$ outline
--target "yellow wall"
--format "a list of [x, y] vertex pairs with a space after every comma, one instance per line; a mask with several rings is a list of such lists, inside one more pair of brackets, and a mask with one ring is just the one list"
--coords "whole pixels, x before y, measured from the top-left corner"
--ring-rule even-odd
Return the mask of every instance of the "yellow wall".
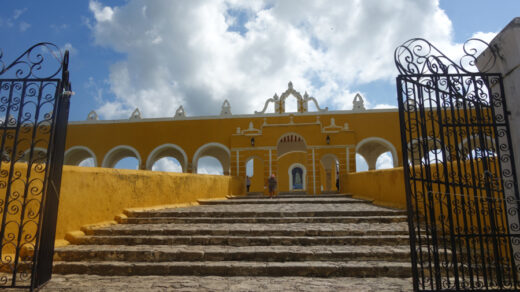
[[[148, 158], [154, 149], [165, 144], [174, 144], [185, 152], [187, 161], [185, 172], [191, 172], [195, 169], [196, 155], [202, 146], [217, 143], [228, 151], [225, 155], [229, 161], [230, 174], [245, 177], [246, 160], [253, 156], [259, 157], [263, 164], [264, 179], [260, 180], [253, 180], [252, 191], [262, 191], [265, 180], [269, 174], [269, 161], [271, 157], [272, 172], [283, 173], [289, 171], [279, 166], [284, 163], [279, 161], [276, 153], [279, 139], [288, 133], [301, 136], [305, 142], [307, 156], [300, 161], [307, 169], [307, 189], [312, 193], [315, 187], [317, 194], [321, 191], [320, 160], [323, 155], [333, 154], [338, 158], [341, 174], [346, 173], [347, 159], [351, 171], [355, 171], [355, 146], [365, 138], [374, 137], [385, 139], [396, 148], [399, 163], [401, 164], [399, 123], [397, 110], [369, 110], [361, 112], [343, 111], [282, 114], [198, 117], [177, 120], [173, 119], [148, 119], [136, 120], [71, 122], [68, 127], [66, 149], [76, 146], [88, 147], [95, 155], [97, 166], [101, 166], [104, 158], [112, 148], [124, 145], [134, 147], [141, 159], [140, 168], [144, 169]], [[288, 190], [288, 181], [281, 177], [278, 182]], [[312, 160], [314, 156], [317, 174], [312, 173]], [[255, 129], [249, 131], [250, 126]], [[316, 187], [312, 185], [316, 180]], [[347, 147], [349, 153], [347, 158]]]
[[194, 203], [198, 199], [225, 197], [227, 195], [245, 195], [245, 183], [242, 178], [228, 176], [206, 175], [150, 171], [64, 166], [59, 207], [56, 239], [62, 239], [68, 231], [79, 230], [82, 225], [98, 223], [104, 221], [112, 220], [126, 208], [176, 204]]
[[355, 197], [374, 200], [374, 204], [393, 208], [406, 209], [406, 195], [404, 181], [404, 174], [402, 166], [397, 168], [351, 173], [341, 175], [340, 187], [342, 192], [352, 193]]

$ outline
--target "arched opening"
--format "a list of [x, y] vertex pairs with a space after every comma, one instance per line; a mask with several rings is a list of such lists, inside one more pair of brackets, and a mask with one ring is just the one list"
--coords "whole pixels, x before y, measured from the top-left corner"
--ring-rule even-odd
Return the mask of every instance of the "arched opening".
[[182, 173], [183, 169], [181, 163], [176, 159], [172, 157], [163, 157], [155, 161], [151, 168], [151, 170], [155, 171], [174, 172]]
[[377, 165], [377, 159], [383, 154], [389, 151], [392, 157], [392, 166], [397, 167], [398, 165], [397, 152], [394, 146], [388, 141], [382, 138], [376, 137], [371, 137], [362, 140], [357, 144], [356, 149], [356, 153], [361, 155], [365, 160], [369, 170], [375, 170]]
[[320, 160], [321, 165], [320, 170], [320, 174], [322, 186], [322, 190], [326, 192], [330, 192], [339, 190], [337, 186], [339, 183], [339, 160], [335, 155], [331, 154], [325, 154]]
[[361, 155], [358, 153], [357, 152], [355, 156], [356, 162], [356, 172], [368, 171], [369, 170], [368, 165], [365, 158]]
[[219, 175], [223, 175], [224, 171], [222, 165], [219, 160], [214, 157], [210, 156], [205, 156], [203, 157], [202, 157], [198, 160], [197, 171], [198, 174], [206, 174]]
[[386, 169], [393, 168], [393, 162], [392, 153], [389, 151], [387, 151], [379, 156], [376, 161], [376, 170], [379, 169]]
[[[214, 172], [218, 169], [217, 165], [214, 160], [209, 158], [212, 158], [219, 162], [220, 168], [222, 168], [221, 174], [225, 175], [229, 175], [230, 171], [230, 158], [231, 154], [228, 148], [222, 144], [213, 142], [202, 146], [195, 152], [193, 160], [193, 173], [203, 173], [198, 170], [201, 165], [205, 168], [204, 173], [209, 171]], [[204, 159], [201, 162], [200, 160], [205, 157], [209, 157]], [[203, 164], [200, 163], [203, 162]]]
[[480, 159], [492, 157], [496, 156], [497, 149], [495, 146], [495, 142], [490, 136], [484, 135], [486, 136], [481, 136], [477, 134], [477, 135], [471, 137], [464, 140], [459, 146], [460, 156], [464, 159]]
[[64, 155], [64, 165], [74, 165], [86, 167], [93, 167], [97, 166], [97, 160], [96, 156], [92, 150], [87, 147], [83, 146], [73, 146], [66, 151]]
[[290, 166], [288, 170], [289, 180], [289, 190], [292, 191], [302, 191], [307, 189], [307, 185], [306, 178], [307, 172], [305, 166], [299, 163], [294, 163], [294, 164]]
[[440, 140], [436, 138], [432, 137], [428, 137], [424, 138], [420, 138], [414, 139], [408, 145], [408, 162], [410, 165], [431, 164], [435, 164], [444, 162], [449, 160], [450, 155], [451, 155], [447, 149], [443, 152], [442, 149], [442, 145]]
[[141, 164], [141, 158], [137, 150], [130, 146], [125, 145], [121, 145], [113, 148], [106, 154], [103, 160], [102, 167], [113, 168], [135, 169], [139, 169], [139, 165]]
[[262, 159], [255, 156], [248, 159], [246, 163], [246, 175], [250, 177], [251, 183], [249, 191], [252, 192], [263, 192], [264, 183], [264, 164]]
[[155, 148], [150, 154], [147, 159], [146, 164], [146, 169], [151, 170], [167, 171], [176, 172], [187, 172], [187, 156], [185, 152], [182, 148], [177, 145], [173, 144], [164, 144]]
[[291, 113], [298, 112], [298, 100], [296, 97], [292, 96], [288, 96], [285, 100], [285, 112], [287, 113]]
[[280, 157], [287, 153], [296, 152], [306, 152], [307, 150], [306, 144], [305, 141], [301, 135], [294, 133], [287, 133], [280, 138], [277, 145], [277, 156]]
[[31, 153], [31, 149], [26, 150], [23, 155], [18, 161], [21, 162], [35, 163], [39, 164], [43, 164], [47, 162], [47, 150], [43, 148], [39, 147], [34, 147], [32, 150], [32, 155]]
[[113, 168], [118, 169], [125, 169], [138, 170], [139, 168], [139, 161], [137, 158], [133, 157], [124, 157], [116, 162]]

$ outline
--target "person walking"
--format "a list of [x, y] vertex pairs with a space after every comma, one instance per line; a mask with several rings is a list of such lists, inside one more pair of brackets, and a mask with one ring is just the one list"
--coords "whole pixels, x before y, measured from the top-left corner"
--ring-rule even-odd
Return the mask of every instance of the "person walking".
[[271, 199], [272, 197], [273, 199], [277, 185], [277, 181], [275, 177], [275, 174], [273, 173], [268, 180], [269, 195]]
[[249, 176], [246, 176], [246, 184], [247, 192], [251, 191], [250, 190], [251, 181]]

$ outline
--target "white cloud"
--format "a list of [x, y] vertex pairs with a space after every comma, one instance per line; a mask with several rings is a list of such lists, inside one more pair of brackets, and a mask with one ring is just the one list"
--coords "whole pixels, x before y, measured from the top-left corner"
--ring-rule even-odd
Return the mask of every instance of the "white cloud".
[[73, 47], [71, 43], [67, 43], [63, 46], [62, 51], [68, 50], [71, 55], [75, 55], [79, 52], [78, 51], [75, 47]]
[[356, 153], [355, 158], [356, 156], [356, 172], [367, 171], [368, 171], [368, 165], [366, 161], [362, 155]]
[[23, 14], [27, 11], [27, 8], [22, 8], [24, 9], [15, 9], [13, 15], [13, 20], [16, 20]]
[[30, 28], [31, 26], [32, 25], [26, 22], [22, 21], [21, 23], [20, 21], [19, 28], [21, 32], [23, 32]]
[[350, 109], [356, 85], [377, 80], [392, 80], [397, 73], [394, 65], [393, 52], [396, 46], [413, 37], [423, 37], [442, 45], [452, 46], [452, 24], [436, 0], [350, 1], [341, 0], [324, 2], [316, 0], [302, 1], [237, 1], [233, 0], [197, 1], [156, 1], [132, 0], [120, 7], [104, 6], [96, 1], [91, 1], [89, 7], [94, 17], [92, 23], [83, 21], [92, 28], [96, 43], [125, 54], [128, 58], [110, 67], [110, 86], [115, 99], [105, 102], [97, 111], [105, 118], [127, 117], [134, 108], [139, 107], [144, 117], [172, 116], [181, 103], [189, 115], [218, 114], [223, 100], [228, 98], [233, 108], [233, 113], [251, 113], [262, 108], [265, 100], [274, 94], [285, 91], [288, 81], [292, 81], [296, 90], [305, 91], [317, 98], [321, 107], [328, 106], [332, 109]]
[[177, 172], [182, 172], [182, 168], [180, 164], [176, 159], [169, 157], [165, 157], [156, 161], [152, 167], [152, 170], [156, 171]]
[[223, 173], [223, 169], [220, 163], [216, 158], [209, 156], [204, 156], [198, 160], [197, 171], [197, 173], [201, 174], [205, 174], [222, 175]]
[[393, 161], [392, 156], [390, 152], [387, 152], [382, 154], [377, 158], [376, 163], [376, 169], [384, 169], [393, 168]]
[[384, 104], [377, 104], [372, 108], [375, 109], [394, 109], [398, 107], [396, 105]]
[[102, 6], [99, 2], [95, 1], [90, 1], [89, 5], [89, 9], [94, 13], [95, 18], [98, 22], [102, 22], [109, 21], [111, 20], [114, 13], [113, 9], [107, 6], [103, 7]]

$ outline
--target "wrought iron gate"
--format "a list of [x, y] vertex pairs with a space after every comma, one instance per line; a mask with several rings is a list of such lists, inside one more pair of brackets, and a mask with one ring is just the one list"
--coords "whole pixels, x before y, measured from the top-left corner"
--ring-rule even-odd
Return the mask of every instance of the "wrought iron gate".
[[39, 43], [30, 48], [11, 63], [7, 64], [2, 61], [3, 55], [0, 51], [0, 224], [0, 288], [35, 288], [48, 281], [51, 276], [58, 202], [70, 98], [70, 85], [68, 77], [68, 51], [62, 56], [58, 47], [50, 43]]
[[397, 78], [397, 84], [407, 202], [414, 287], [414, 291], [453, 291], [461, 290], [516, 291], [520, 290], [520, 244], [519, 197], [505, 100], [501, 74], [478, 73], [477, 65], [482, 68], [485, 62], [494, 58], [492, 50], [488, 50], [486, 58], [477, 58], [478, 54], [489, 46], [482, 41], [473, 39], [464, 44], [464, 56], [456, 64], [424, 39], [411, 39], [395, 50], [395, 61], [400, 74]]

